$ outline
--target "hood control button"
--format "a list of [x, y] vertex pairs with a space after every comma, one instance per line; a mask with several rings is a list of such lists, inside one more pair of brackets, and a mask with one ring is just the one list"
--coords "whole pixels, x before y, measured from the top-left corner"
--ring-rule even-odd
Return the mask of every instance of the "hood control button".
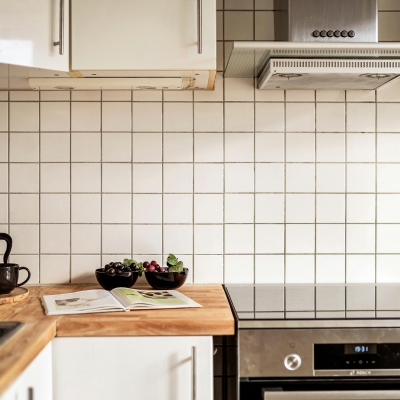
[[338, 38], [339, 37], [341, 36], [341, 32], [338, 30], [337, 29], [334, 33], [334, 36]]
[[286, 369], [290, 371], [294, 371], [300, 368], [301, 364], [301, 359], [299, 355], [295, 354], [290, 354], [286, 356], [284, 360], [284, 365]]
[[334, 32], [331, 30], [330, 29], [327, 33], [328, 37], [330, 37], [330, 38], [334, 36]]
[[320, 36], [320, 32], [317, 30], [315, 30], [312, 35], [314, 36], [312, 37], [319, 37]]
[[355, 37], [355, 32], [352, 30], [351, 29], [348, 33], [348, 36], [352, 38]]
[[321, 38], [322, 37], [326, 37], [327, 36], [327, 32], [324, 30], [323, 29], [320, 33]]
[[342, 38], [343, 37], [347, 37], [348, 36], [348, 32], [345, 30], [344, 29], [341, 33]]

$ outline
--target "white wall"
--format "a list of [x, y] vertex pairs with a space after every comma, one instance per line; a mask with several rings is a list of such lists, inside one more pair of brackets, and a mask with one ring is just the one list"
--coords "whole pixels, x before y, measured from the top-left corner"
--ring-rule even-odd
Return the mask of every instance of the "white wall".
[[[400, 281], [400, 82], [380, 92], [330, 91], [257, 91], [249, 79], [223, 79], [220, 71], [215, 92], [71, 92], [0, 92], [0, 231], [9, 232], [15, 241], [11, 261], [28, 266], [33, 272], [32, 283], [93, 282], [93, 270], [106, 262], [127, 257], [162, 260], [170, 252], [177, 254], [191, 270], [191, 281], [196, 283], [339, 282]], [[218, 70], [223, 71], [224, 46], [228, 49], [232, 39], [269, 39], [270, 1], [225, 1], [225, 25], [223, 11], [218, 11]], [[381, 12], [381, 21], [391, 21], [393, 29], [381, 22], [381, 40], [397, 40], [398, 12]], [[381, 2], [381, 9], [400, 9], [397, 1]]]

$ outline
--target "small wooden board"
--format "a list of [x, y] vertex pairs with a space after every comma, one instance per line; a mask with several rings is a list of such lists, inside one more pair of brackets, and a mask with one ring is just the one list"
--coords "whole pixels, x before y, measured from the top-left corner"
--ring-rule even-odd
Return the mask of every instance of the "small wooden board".
[[4, 294], [0, 295], [0, 305], [4, 304], [8, 304], [18, 302], [23, 300], [26, 299], [30, 291], [26, 288], [20, 287], [16, 287], [12, 292], [8, 294]]

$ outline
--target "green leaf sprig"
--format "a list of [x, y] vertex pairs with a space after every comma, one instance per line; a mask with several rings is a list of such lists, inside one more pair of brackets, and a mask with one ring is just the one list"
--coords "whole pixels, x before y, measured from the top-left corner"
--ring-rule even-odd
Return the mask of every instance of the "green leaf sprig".
[[178, 261], [178, 258], [174, 255], [170, 253], [167, 258], [168, 272], [182, 272], [183, 270], [183, 263], [182, 261]]
[[143, 263], [141, 262], [137, 262], [136, 260], [130, 259], [124, 259], [123, 262], [123, 264], [129, 266], [133, 263], [136, 265], [139, 275], [139, 277], [141, 277], [144, 271]]

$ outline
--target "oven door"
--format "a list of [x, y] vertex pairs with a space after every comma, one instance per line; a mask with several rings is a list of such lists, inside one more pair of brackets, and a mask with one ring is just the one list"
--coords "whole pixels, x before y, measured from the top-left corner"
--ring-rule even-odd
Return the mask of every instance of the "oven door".
[[273, 379], [241, 380], [240, 385], [240, 399], [243, 400], [343, 400], [388, 400], [396, 399], [400, 400], [400, 377], [398, 378], [346, 378], [282, 379]]

